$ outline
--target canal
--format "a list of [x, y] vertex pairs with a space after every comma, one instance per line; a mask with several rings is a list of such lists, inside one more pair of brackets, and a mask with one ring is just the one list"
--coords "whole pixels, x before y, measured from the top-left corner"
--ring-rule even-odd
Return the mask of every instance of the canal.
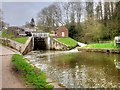
[[78, 52], [56, 51], [33, 51], [24, 56], [27, 58], [36, 66], [45, 72], [49, 76], [54, 80], [62, 84], [67, 88], [120, 88], [120, 69], [118, 69], [120, 64], [120, 55], [118, 54], [97, 53], [85, 52]]

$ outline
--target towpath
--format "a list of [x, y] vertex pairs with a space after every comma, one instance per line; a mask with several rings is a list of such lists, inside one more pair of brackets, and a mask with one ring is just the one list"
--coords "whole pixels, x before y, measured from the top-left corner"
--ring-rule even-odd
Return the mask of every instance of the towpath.
[[16, 74], [12, 71], [11, 58], [13, 54], [17, 53], [19, 53], [14, 50], [7, 47], [5, 47], [0, 44], [0, 88], [25, 88], [25, 84], [24, 86], [22, 79], [21, 81]]

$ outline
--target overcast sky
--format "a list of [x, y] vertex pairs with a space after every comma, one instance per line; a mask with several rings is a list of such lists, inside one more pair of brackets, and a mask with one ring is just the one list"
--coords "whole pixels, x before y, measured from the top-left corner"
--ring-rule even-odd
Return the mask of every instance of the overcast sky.
[[38, 12], [43, 8], [48, 6], [53, 3], [51, 2], [4, 2], [3, 4], [2, 2], [3, 17], [5, 22], [11, 25], [15, 25], [20, 26], [26, 23], [26, 22], [30, 22], [31, 18], [34, 18], [36, 20]]

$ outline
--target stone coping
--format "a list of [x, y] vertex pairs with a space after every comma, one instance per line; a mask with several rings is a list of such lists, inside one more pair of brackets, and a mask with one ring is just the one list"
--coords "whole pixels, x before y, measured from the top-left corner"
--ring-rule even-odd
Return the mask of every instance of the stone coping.
[[91, 52], [95, 52], [108, 53], [113, 53], [120, 54], [120, 49], [109, 49], [105, 48], [101, 49], [93, 48], [78, 48], [78, 51], [82, 51]]

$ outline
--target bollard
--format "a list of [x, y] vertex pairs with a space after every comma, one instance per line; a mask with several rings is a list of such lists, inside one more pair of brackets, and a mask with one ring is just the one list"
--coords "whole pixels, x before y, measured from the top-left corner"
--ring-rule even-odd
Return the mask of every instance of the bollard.
[[19, 51], [21, 54], [22, 49], [20, 45], [19, 47]]

